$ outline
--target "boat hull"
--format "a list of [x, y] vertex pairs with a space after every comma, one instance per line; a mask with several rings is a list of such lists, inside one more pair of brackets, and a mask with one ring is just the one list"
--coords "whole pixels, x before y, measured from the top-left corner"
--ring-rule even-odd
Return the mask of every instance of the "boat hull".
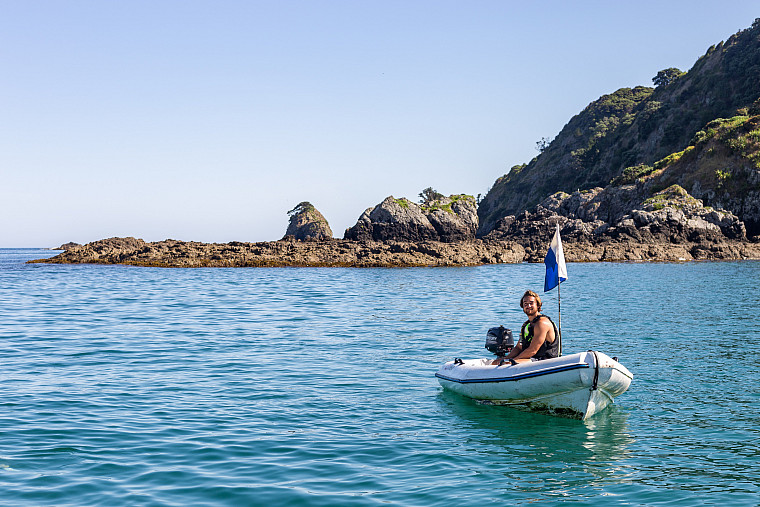
[[489, 364], [491, 359], [473, 359], [457, 364], [453, 361], [446, 362], [435, 375], [443, 388], [485, 403], [503, 405], [513, 405], [533, 410], [571, 417], [585, 419], [601, 411], [628, 389], [633, 376], [625, 367], [605, 354], [593, 350], [546, 360], [498, 366]]

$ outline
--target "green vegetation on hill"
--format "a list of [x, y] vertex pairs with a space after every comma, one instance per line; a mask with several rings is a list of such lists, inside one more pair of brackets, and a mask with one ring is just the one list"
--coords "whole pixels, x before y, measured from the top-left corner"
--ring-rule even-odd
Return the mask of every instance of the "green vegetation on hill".
[[655, 164], [655, 170], [644, 178], [651, 180], [653, 191], [677, 184], [688, 190], [691, 195], [701, 199], [707, 204], [732, 211], [744, 221], [750, 236], [760, 234], [760, 114], [751, 116], [747, 114], [712, 120], [692, 137], [692, 144], [682, 151], [672, 154]]
[[[753, 186], [752, 172], [741, 168], [757, 167], [757, 139], [760, 135], [750, 124], [760, 108], [760, 17], [747, 29], [712, 47], [685, 74], [674, 68], [659, 71], [653, 80], [656, 87], [622, 88], [593, 102], [570, 120], [553, 141], [544, 147], [540, 154], [526, 165], [516, 166], [506, 175], [499, 178], [479, 205], [480, 235], [489, 232], [502, 217], [519, 213], [532, 208], [546, 197], [558, 191], [570, 192], [601, 186], [634, 183], [641, 179], [661, 176], [671, 182], [682, 181], [681, 185], [697, 197], [729, 206], [740, 218], [754, 220], [745, 204], [738, 204]], [[693, 164], [698, 156], [715, 159], [710, 163]], [[696, 174], [687, 177], [684, 171], [695, 170]], [[703, 147], [704, 143], [711, 143], [708, 152]], [[669, 186], [663, 181], [660, 190]]]

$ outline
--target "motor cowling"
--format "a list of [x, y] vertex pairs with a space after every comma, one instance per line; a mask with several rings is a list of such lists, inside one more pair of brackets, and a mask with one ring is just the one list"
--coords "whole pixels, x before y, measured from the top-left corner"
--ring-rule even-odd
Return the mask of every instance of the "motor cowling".
[[498, 356], [504, 356], [510, 352], [514, 346], [514, 343], [512, 330], [503, 326], [490, 328], [487, 333], [485, 345], [485, 348]]

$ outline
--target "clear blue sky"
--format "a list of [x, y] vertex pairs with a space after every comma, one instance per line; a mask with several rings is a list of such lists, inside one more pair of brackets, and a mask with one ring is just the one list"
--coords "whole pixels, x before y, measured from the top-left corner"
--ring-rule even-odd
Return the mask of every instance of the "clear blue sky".
[[556, 135], [568, 120], [594, 99], [623, 87], [650, 85], [656, 71], [673, 66], [687, 71], [710, 46], [749, 26], [760, 13], [755, 2], [741, 1], [448, 1], [444, 0], [258, 1], [131, 0], [127, 1], [0, 0], [0, 247], [55, 246], [68, 241], [83, 243], [114, 236], [135, 236], [151, 242], [168, 238], [209, 242], [276, 240], [283, 236], [288, 222], [287, 211], [303, 200], [310, 201], [326, 216], [337, 238], [365, 211], [390, 195], [418, 200], [418, 193], [428, 185], [443, 193], [485, 194], [498, 176], [536, 156], [535, 141]]

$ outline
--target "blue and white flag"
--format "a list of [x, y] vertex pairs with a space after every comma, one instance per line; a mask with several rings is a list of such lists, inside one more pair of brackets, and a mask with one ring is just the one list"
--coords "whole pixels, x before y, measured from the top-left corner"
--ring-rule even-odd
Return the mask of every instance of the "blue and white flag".
[[546, 268], [544, 292], [547, 292], [558, 286], [560, 282], [567, 280], [567, 272], [562, 245], [561, 241], [559, 224], [556, 224], [556, 230], [548, 251], [544, 261]]

